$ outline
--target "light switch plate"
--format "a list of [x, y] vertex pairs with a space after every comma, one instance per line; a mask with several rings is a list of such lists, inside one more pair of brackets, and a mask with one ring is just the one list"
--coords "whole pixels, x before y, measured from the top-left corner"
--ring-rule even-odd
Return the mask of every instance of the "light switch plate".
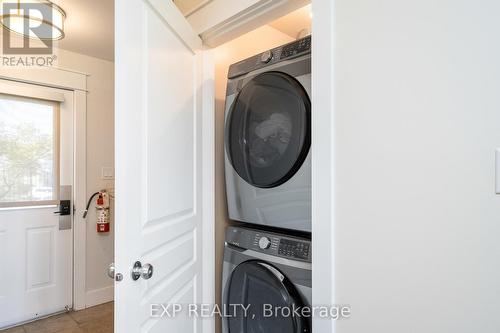
[[496, 184], [495, 189], [496, 194], [500, 194], [500, 148], [497, 148], [495, 152], [495, 175], [496, 181], [495, 179]]
[[113, 180], [114, 178], [114, 169], [111, 167], [102, 167], [101, 172], [101, 179], [106, 180]]

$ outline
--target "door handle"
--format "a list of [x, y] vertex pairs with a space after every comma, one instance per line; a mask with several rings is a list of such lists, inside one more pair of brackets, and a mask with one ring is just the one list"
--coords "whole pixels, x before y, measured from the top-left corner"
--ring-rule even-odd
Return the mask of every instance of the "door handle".
[[116, 273], [116, 269], [114, 263], [111, 263], [108, 267], [107, 274], [108, 276], [118, 282], [123, 280], [123, 275], [120, 273]]
[[59, 211], [53, 213], [55, 214], [59, 214], [62, 216], [70, 215], [71, 213], [71, 201], [69, 200], [60, 200], [59, 209]]
[[149, 264], [142, 265], [140, 261], [136, 261], [133, 267], [131, 275], [132, 275], [132, 279], [135, 281], [139, 279], [141, 277], [146, 280], [150, 279], [152, 277], [153, 273], [153, 265]]

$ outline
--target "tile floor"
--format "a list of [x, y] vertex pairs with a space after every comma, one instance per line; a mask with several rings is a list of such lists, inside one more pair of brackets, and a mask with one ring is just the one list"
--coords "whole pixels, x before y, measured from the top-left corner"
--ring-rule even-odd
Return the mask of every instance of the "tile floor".
[[111, 302], [79, 311], [62, 314], [33, 322], [17, 327], [6, 330], [0, 331], [2, 333], [113, 333], [113, 302]]

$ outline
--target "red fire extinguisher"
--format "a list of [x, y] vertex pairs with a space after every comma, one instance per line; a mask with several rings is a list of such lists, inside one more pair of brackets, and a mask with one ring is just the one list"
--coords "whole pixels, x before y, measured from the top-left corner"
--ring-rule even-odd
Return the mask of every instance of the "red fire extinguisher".
[[105, 192], [101, 192], [98, 197], [96, 201], [96, 205], [97, 227], [97, 232], [102, 233], [110, 231], [109, 214], [109, 195]]
[[106, 233], [110, 231], [110, 210], [109, 197], [108, 193], [104, 190], [102, 190], [93, 194], [88, 201], [86, 209], [83, 215], [84, 218], [86, 218], [88, 210], [92, 201], [95, 196], [97, 196], [95, 205], [96, 209], [96, 228], [98, 233]]

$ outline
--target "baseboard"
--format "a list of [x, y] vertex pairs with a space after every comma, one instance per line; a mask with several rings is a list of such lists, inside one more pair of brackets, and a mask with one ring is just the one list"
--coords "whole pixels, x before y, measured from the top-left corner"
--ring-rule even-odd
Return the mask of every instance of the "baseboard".
[[91, 290], [86, 292], [86, 308], [90, 307], [109, 302], [114, 300], [114, 286], [110, 286], [102, 288]]

